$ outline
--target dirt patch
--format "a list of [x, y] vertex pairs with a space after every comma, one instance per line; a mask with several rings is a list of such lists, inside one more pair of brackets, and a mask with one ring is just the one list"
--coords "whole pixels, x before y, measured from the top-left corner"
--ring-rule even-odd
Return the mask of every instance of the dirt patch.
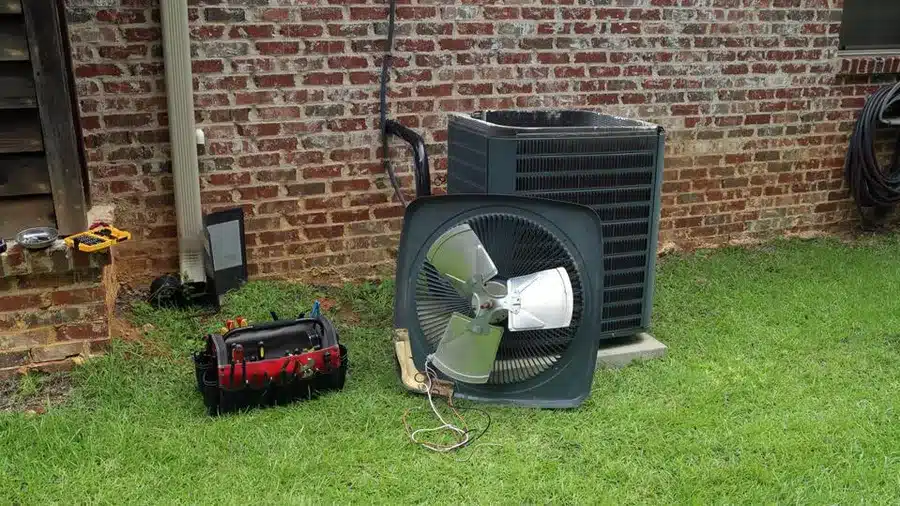
[[130, 312], [136, 302], [147, 300], [147, 294], [146, 290], [135, 288], [133, 285], [121, 282], [115, 302], [115, 313], [118, 315], [124, 315]]
[[109, 320], [110, 334], [112, 338], [116, 338], [128, 341], [135, 341], [140, 340], [143, 336], [142, 330], [135, 327], [123, 316], [119, 314], [116, 314], [111, 316]]
[[327, 297], [323, 297], [318, 299], [320, 304], [320, 309], [323, 311], [330, 311], [336, 304], [337, 306], [337, 301], [333, 299]]
[[73, 384], [71, 377], [66, 373], [48, 374], [32, 373], [0, 380], [0, 412], [22, 412], [30, 414], [43, 414], [48, 409], [63, 403], [72, 394]]
[[359, 315], [355, 312], [353, 310], [350, 304], [341, 304], [336, 307], [336, 319], [341, 322], [350, 325], [355, 325], [360, 323], [361, 319]]

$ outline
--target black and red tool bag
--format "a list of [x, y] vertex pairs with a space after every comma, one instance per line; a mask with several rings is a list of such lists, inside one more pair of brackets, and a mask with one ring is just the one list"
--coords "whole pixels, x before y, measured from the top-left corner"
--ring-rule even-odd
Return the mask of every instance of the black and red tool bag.
[[301, 318], [293, 320], [281, 320], [235, 328], [223, 334], [210, 334], [205, 337], [206, 347], [194, 355], [197, 387], [202, 394], [209, 414], [214, 415], [257, 406], [281, 405], [300, 400], [312, 399], [324, 391], [343, 389], [348, 363], [346, 348], [339, 343], [337, 333], [331, 322], [322, 315], [315, 318]]

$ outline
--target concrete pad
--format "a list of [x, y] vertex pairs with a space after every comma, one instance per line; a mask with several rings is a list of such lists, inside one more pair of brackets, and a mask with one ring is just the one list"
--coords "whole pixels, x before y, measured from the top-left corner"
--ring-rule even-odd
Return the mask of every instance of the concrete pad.
[[629, 365], [635, 361], [643, 361], [663, 357], [668, 347], [648, 333], [640, 333], [633, 336], [605, 341], [601, 342], [597, 357], [597, 368], [621, 368]]

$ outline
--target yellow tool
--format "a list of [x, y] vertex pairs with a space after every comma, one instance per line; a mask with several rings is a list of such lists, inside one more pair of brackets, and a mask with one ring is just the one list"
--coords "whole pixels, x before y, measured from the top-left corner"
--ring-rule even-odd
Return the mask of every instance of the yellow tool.
[[87, 231], [71, 235], [65, 238], [65, 242], [68, 247], [84, 252], [90, 253], [104, 250], [120, 242], [130, 240], [132, 236], [130, 232], [121, 230], [109, 225], [101, 225], [92, 228]]

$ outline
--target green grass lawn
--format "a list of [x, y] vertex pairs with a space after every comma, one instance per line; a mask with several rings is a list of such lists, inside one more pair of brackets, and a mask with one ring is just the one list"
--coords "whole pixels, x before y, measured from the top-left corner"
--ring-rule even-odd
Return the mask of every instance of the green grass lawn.
[[[75, 373], [76, 389], [68, 402], [36, 417], [13, 412], [0, 415], [0, 503], [236, 503], [246, 499], [262, 503], [548, 503], [693, 502], [897, 503], [900, 498], [900, 254], [900, 237], [889, 237], [848, 245], [829, 240], [786, 241], [752, 250], [730, 249], [664, 258], [659, 268], [653, 330], [670, 348], [667, 358], [596, 375], [592, 396], [581, 409], [561, 412], [488, 407], [494, 422], [479, 446], [449, 455], [434, 454], [408, 443], [400, 419], [405, 409], [425, 406], [425, 399], [403, 393], [395, 379], [390, 340], [393, 289], [389, 284], [327, 290], [353, 363], [346, 390], [311, 402], [217, 418], [207, 418], [194, 385], [189, 339], [219, 325], [178, 313], [136, 309], [137, 324], [154, 324], [144, 343], [118, 343], [106, 357], [90, 361]], [[285, 315], [307, 309], [317, 290], [297, 285], [253, 283], [230, 298], [223, 315], [264, 319], [271, 308]], [[469, 418], [476, 427], [482, 422], [474, 412]], [[415, 422], [432, 424], [423, 412]]]

